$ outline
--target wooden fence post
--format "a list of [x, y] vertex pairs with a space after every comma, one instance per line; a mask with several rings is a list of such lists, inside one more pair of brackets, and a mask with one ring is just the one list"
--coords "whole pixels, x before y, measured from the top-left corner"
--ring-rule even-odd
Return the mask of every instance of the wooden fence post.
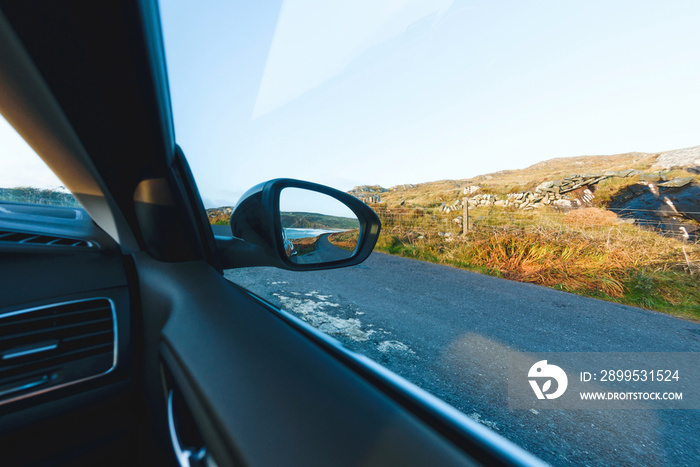
[[463, 225], [463, 234], [466, 235], [469, 230], [469, 205], [468, 198], [464, 197], [466, 198], [463, 198], [463, 217], [462, 221]]

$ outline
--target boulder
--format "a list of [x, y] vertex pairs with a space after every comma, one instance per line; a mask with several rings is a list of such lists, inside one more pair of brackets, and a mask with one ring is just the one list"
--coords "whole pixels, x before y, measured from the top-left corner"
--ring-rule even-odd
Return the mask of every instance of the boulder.
[[563, 199], [554, 200], [551, 204], [556, 207], [560, 209], [571, 209], [573, 206], [571, 201], [569, 200]]
[[631, 169], [625, 169], [627, 170], [618, 171], [616, 174], [616, 176], [621, 177], [627, 177], [631, 176], [634, 171], [635, 173], [635, 170]]
[[658, 186], [671, 188], [676, 188], [685, 186], [691, 183], [694, 179], [694, 177], [684, 177], [682, 178], [678, 178], [665, 182], [658, 184]]
[[553, 187], [555, 183], [552, 181], [545, 181], [538, 185], [535, 190], [537, 192], [543, 192]]

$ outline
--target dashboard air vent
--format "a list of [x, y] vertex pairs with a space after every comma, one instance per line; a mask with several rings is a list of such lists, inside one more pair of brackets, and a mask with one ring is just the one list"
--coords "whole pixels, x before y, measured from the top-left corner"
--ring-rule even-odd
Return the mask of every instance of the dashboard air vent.
[[0, 242], [8, 242], [24, 244], [34, 244], [55, 246], [86, 247], [88, 248], [97, 247], [96, 243], [89, 241], [78, 239], [37, 234], [0, 230]]
[[26, 397], [32, 394], [72, 384], [111, 372], [116, 363], [117, 349], [115, 314], [112, 302], [108, 299], [100, 298], [69, 302], [0, 314], [0, 404]]

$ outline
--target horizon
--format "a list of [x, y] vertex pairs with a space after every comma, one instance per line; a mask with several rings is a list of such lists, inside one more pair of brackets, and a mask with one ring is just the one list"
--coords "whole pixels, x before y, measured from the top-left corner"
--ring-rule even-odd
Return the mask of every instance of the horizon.
[[[25, 146], [21, 151], [28, 162], [25, 170], [33, 172], [32, 181], [41, 180], [46, 180], [46, 184], [38, 183], [21, 185], [7, 186], [7, 173], [0, 173], [0, 188], [5, 189], [31, 188], [46, 189], [63, 193], [70, 193], [62, 183], [31, 148], [0, 115], [0, 142], [3, 137], [7, 138], [7, 128], [15, 133], [8, 138], [17, 147]], [[606, 157], [630, 154], [661, 155], [667, 153], [700, 147], [699, 145], [685, 147], [652, 152], [640, 151], [627, 151], [615, 154], [578, 155], [562, 156], [557, 156], [537, 161], [526, 166], [515, 168], [504, 168], [491, 172], [478, 174], [468, 177], [445, 178], [415, 182], [408, 182], [386, 185], [370, 181], [358, 184], [340, 191], [348, 192], [358, 187], [369, 186], [367, 187], [377, 186], [388, 189], [404, 185], [421, 185], [441, 182], [458, 181], [468, 181], [480, 177], [491, 175], [502, 172], [524, 170], [541, 163], [555, 160], [570, 159], [584, 157]], [[235, 206], [239, 199], [239, 197], [227, 204], [213, 204], [211, 200], [202, 198], [205, 209], [214, 209], [229, 208]], [[7, 125], [4, 135], [2, 125]], [[37, 171], [40, 177], [37, 179]]]

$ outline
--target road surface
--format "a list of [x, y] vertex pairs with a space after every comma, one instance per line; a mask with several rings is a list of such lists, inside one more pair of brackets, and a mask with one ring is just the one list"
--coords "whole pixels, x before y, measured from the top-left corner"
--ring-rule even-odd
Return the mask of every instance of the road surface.
[[653, 312], [582, 297], [534, 285], [508, 281], [447, 267], [373, 252], [368, 260], [355, 267], [319, 272], [293, 272], [269, 268], [252, 268], [226, 271], [226, 277], [337, 338], [350, 349], [365, 354], [549, 462], [556, 465], [700, 465], [700, 410], [532, 410], [508, 410], [506, 364], [508, 352], [700, 352], [700, 325]]
[[330, 262], [348, 258], [352, 255], [352, 252], [337, 247], [330, 243], [329, 238], [330, 234], [322, 234], [319, 239], [315, 250], [309, 253], [292, 257], [292, 260], [301, 264], [310, 264], [315, 263]]

